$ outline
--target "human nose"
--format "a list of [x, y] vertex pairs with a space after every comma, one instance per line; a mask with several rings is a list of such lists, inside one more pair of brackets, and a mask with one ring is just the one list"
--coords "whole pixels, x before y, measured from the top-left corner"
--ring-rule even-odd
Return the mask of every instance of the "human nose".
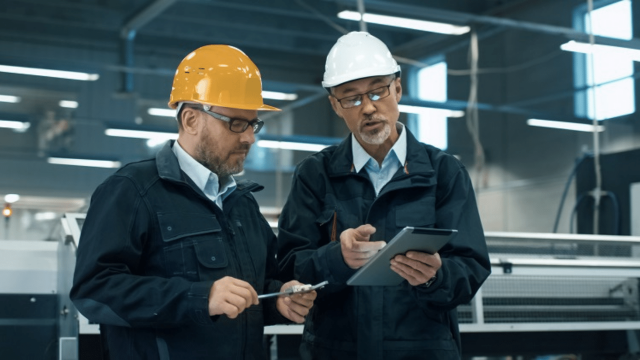
[[245, 130], [245, 131], [241, 133], [241, 142], [251, 144], [255, 143], [255, 136], [254, 131], [252, 126], [248, 126]]
[[374, 104], [374, 101], [372, 100], [367, 96], [363, 96], [361, 101], [363, 101], [361, 105], [363, 113], [367, 114], [371, 114], [375, 112], [377, 110]]

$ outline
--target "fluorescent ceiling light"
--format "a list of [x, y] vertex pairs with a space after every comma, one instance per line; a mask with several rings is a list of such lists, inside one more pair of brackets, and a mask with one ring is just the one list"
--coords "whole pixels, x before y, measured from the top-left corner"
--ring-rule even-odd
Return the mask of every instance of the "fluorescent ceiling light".
[[263, 98], [267, 99], [280, 100], [296, 100], [298, 97], [298, 95], [294, 93], [272, 92], [274, 91], [262, 91], [262, 94]]
[[56, 219], [58, 215], [54, 212], [48, 211], [46, 212], [37, 212], [34, 216], [35, 220], [40, 221], [44, 221]]
[[578, 52], [588, 54], [605, 54], [625, 58], [635, 61], [640, 61], [640, 50], [607, 45], [597, 44], [592, 45], [588, 43], [577, 42], [572, 40], [561, 45], [560, 48], [565, 51]]
[[0, 102], [17, 103], [21, 101], [21, 98], [17, 96], [5, 95], [0, 95]]
[[59, 103], [59, 106], [65, 108], [74, 108], [74, 109], [78, 107], [78, 102], [74, 101], [65, 100], [61, 100]]
[[[459, 35], [464, 34], [470, 31], [470, 26], [458, 26], [450, 24], [428, 21], [381, 15], [366, 13], [363, 16], [363, 20], [368, 23], [374, 23], [378, 24], [405, 28], [451, 35]], [[337, 16], [342, 19], [357, 21], [360, 21], [362, 17], [360, 13], [355, 11], [346, 11], [339, 12]]]
[[8, 194], [6, 195], [5, 195], [4, 199], [6, 203], [13, 203], [17, 202], [20, 198], [20, 195], [16, 194]]
[[28, 75], [41, 76], [59, 78], [74, 80], [90, 81], [94, 81], [99, 79], [99, 74], [94, 74], [78, 72], [66, 71], [55, 70], [36, 68], [20, 67], [14, 66], [0, 65], [0, 72], [4, 72], [8, 73]]
[[[593, 125], [567, 122], [536, 119], [528, 119], [527, 124], [531, 126], [544, 127], [549, 128], [571, 130], [576, 131], [591, 132], [595, 131]], [[601, 132], [605, 130], [605, 126], [599, 125], [597, 127], [597, 131]]]
[[122, 164], [118, 161], [98, 160], [84, 159], [64, 158], [54, 157], [48, 157], [47, 162], [51, 164], [63, 165], [84, 166], [89, 167], [112, 168], [119, 168]]
[[330, 145], [308, 143], [294, 142], [277, 141], [269, 140], [259, 140], [257, 143], [258, 146], [266, 148], [273, 148], [291, 150], [307, 151], [316, 152], [322, 150]]
[[174, 109], [153, 108], [152, 108], [148, 108], [148, 114], [151, 115], [155, 116], [176, 117], [176, 110]]
[[463, 117], [465, 113], [461, 110], [454, 110], [433, 108], [408, 105], [399, 104], [397, 109], [401, 112], [405, 113], [409, 113], [423, 115], [435, 115], [449, 117], [454, 118]]
[[178, 138], [178, 134], [176, 133], [153, 131], [133, 130], [109, 128], [105, 130], [105, 135], [109, 136], [122, 137], [132, 138], [149, 139], [156, 139], [164, 141], [169, 140], [174, 140]]
[[0, 120], [0, 128], [8, 128], [13, 129], [17, 131], [22, 132], [26, 131], [30, 126], [29, 122], [16, 121], [8, 120]]

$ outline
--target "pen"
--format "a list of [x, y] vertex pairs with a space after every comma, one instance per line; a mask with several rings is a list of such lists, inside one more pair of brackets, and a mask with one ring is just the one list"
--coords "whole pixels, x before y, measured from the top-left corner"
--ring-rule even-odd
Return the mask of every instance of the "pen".
[[299, 293], [304, 293], [313, 291], [319, 289], [323, 288], [324, 286], [328, 284], [328, 281], [324, 281], [315, 285], [295, 285], [286, 289], [285, 291], [281, 292], [264, 294], [258, 296], [258, 299], [262, 299], [284, 295], [288, 296]]

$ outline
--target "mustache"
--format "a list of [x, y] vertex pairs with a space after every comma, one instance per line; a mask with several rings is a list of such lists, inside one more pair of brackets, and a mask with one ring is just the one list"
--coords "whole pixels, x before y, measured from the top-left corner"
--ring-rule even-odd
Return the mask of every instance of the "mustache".
[[365, 123], [374, 121], [379, 122], [387, 122], [387, 119], [384, 117], [377, 114], [372, 114], [370, 115], [365, 115], [365, 116], [362, 122], [361, 120], [361, 125], [362, 127]]
[[249, 151], [251, 146], [250, 144], [241, 144], [233, 151]]

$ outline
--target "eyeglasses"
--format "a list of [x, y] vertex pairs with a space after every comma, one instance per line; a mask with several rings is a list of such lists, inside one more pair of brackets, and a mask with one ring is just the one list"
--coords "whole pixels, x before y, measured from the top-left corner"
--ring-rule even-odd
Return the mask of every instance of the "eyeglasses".
[[217, 119], [229, 123], [229, 130], [236, 133], [241, 133], [245, 132], [248, 127], [252, 127], [254, 135], [255, 134], [259, 133], [265, 122], [257, 118], [253, 120], [249, 121], [244, 119], [232, 118], [226, 116], [215, 112], [210, 111], [211, 106], [207, 105], [203, 105], [203, 108], [200, 110], [213, 117]]
[[363, 96], [366, 95], [370, 100], [374, 102], [385, 98], [390, 95], [390, 87], [394, 80], [388, 85], [374, 89], [368, 92], [361, 94], [353, 95], [339, 99], [337, 97], [336, 99], [340, 104], [343, 109], [348, 109], [360, 106], [362, 104]]

